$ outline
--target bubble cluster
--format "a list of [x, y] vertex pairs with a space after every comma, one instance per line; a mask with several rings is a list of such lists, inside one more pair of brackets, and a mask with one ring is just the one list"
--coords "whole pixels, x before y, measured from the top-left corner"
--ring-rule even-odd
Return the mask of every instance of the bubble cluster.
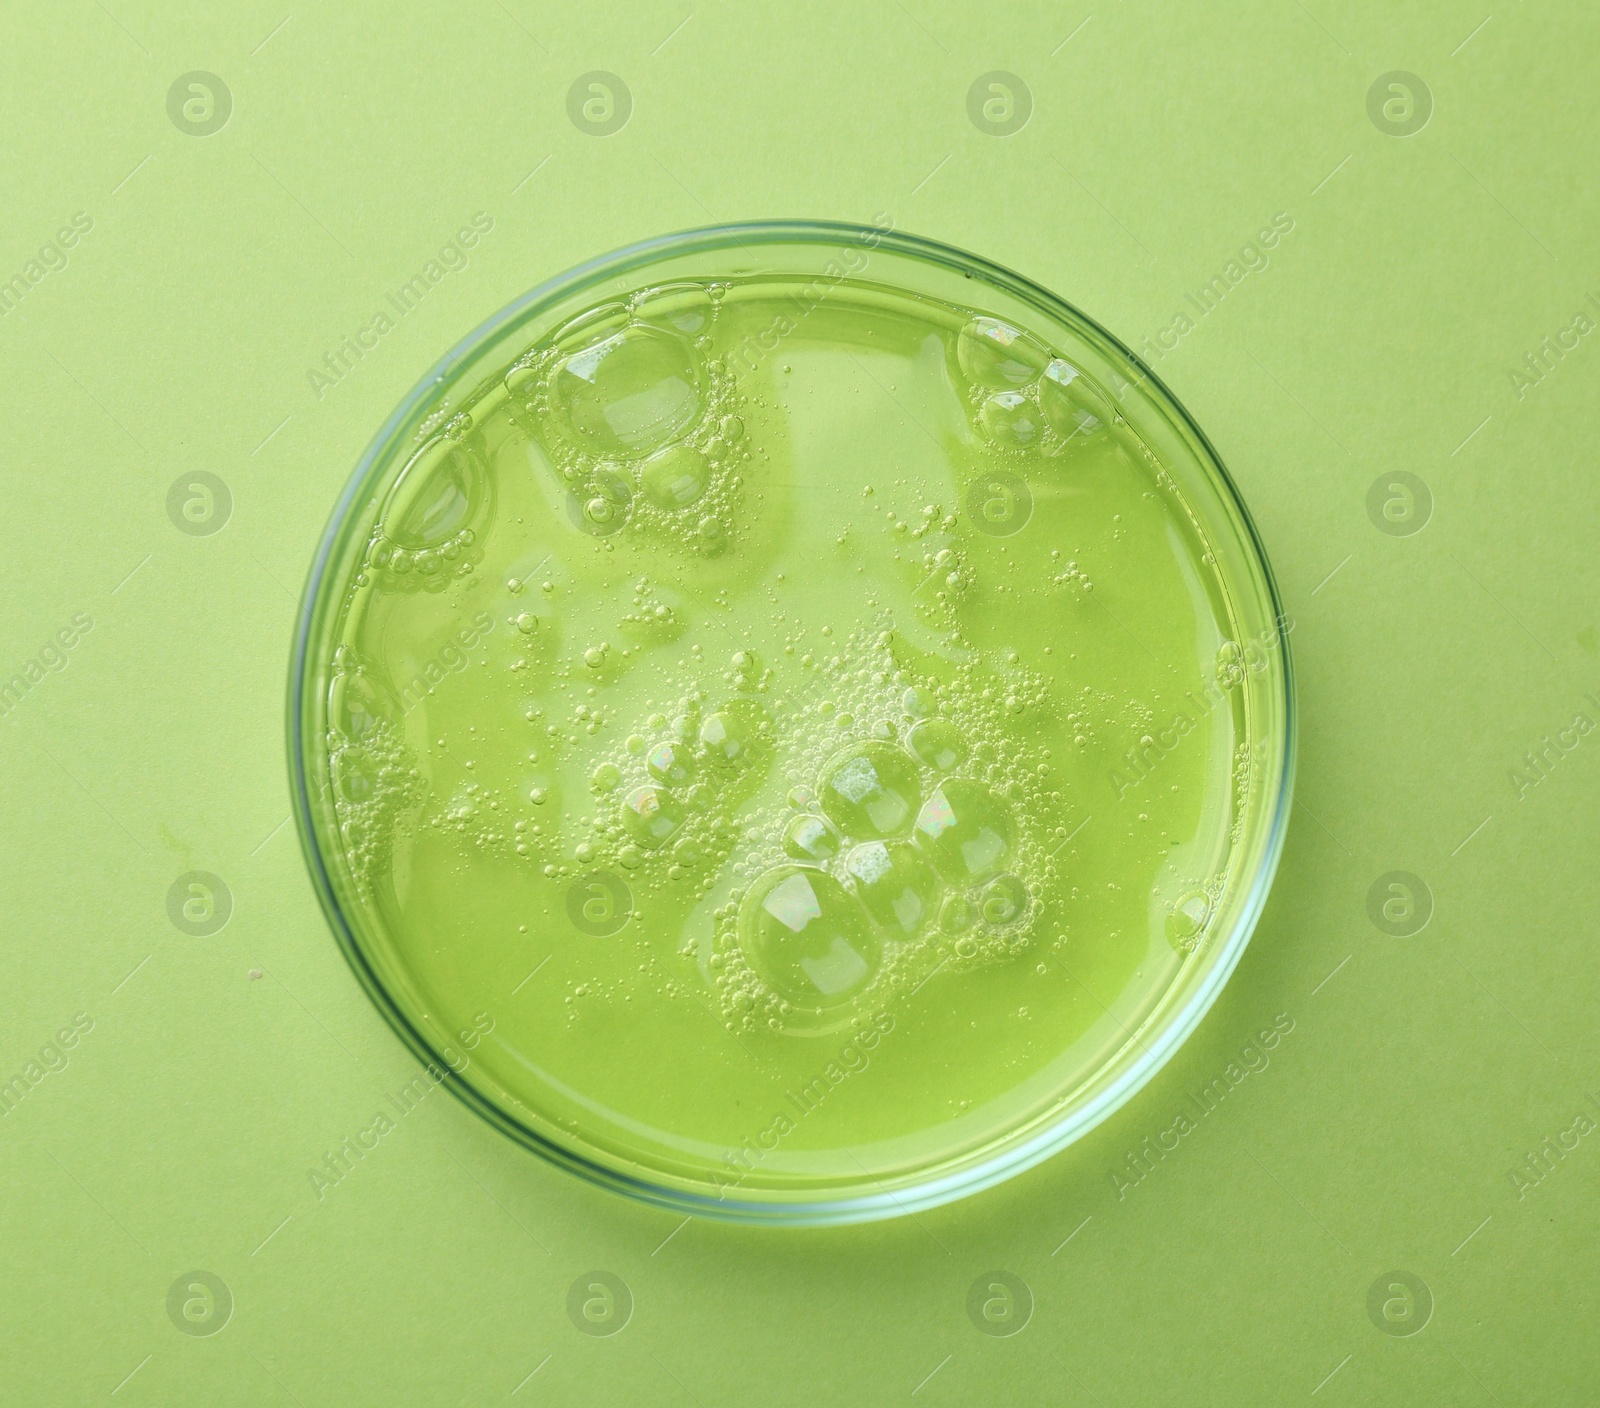
[[479, 540], [494, 514], [495, 486], [483, 453], [483, 440], [469, 413], [460, 411], [432, 428], [425, 422], [423, 443], [415, 450], [391, 488], [367, 544], [357, 585], [375, 581], [387, 590], [440, 592], [455, 578], [469, 575], [483, 558]]
[[732, 810], [763, 778], [772, 753], [770, 714], [759, 701], [739, 695], [708, 709], [705, 695], [697, 690], [673, 702], [671, 715], [654, 709], [592, 770], [591, 785], [599, 807], [584, 841], [567, 857], [560, 833], [541, 840], [540, 852], [557, 866], [570, 859], [585, 865], [617, 863], [643, 883], [662, 882], [668, 893], [690, 901], [701, 894], [733, 845]]
[[1002, 450], [1028, 450], [1054, 457], [1120, 424], [1121, 418], [1106, 395], [1066, 359], [1056, 356], [1030, 335], [991, 317], [974, 317], [960, 330], [955, 339], [956, 363], [968, 386], [968, 398], [977, 423], [989, 443]]
[[718, 911], [710, 968], [727, 1018], [733, 1023], [801, 1033], [833, 1030], [865, 1005], [915, 990], [938, 968], [954, 973], [1011, 958], [1030, 944], [1055, 867], [1047, 845], [1054, 837], [1020, 821], [1021, 816], [1049, 815], [1057, 794], [1040, 779], [1038, 758], [1014, 743], [1000, 747], [1007, 702], [1023, 694], [1033, 709], [1045, 703], [1041, 684], [1018, 674], [1003, 691], [980, 665], [958, 671], [953, 679], [916, 678], [896, 660], [893, 635], [858, 629], [822, 662], [812, 694], [780, 719], [778, 770], [791, 783], [780, 806], [745, 817], [746, 847], [731, 866], [741, 882]]
[[715, 557], [727, 549], [736, 525], [742, 469], [750, 457], [734, 375], [711, 351], [721, 286], [678, 283], [643, 289], [627, 301], [606, 304], [578, 315], [516, 361], [503, 379], [518, 416], [547, 451], [565, 488], [569, 518], [581, 531], [602, 538], [630, 530], [653, 534], [657, 542]]
[[328, 692], [328, 757], [334, 807], [351, 872], [358, 882], [369, 887], [387, 867], [397, 824], [421, 800], [423, 791], [413, 756], [402, 739], [400, 702], [380, 674], [346, 645], [337, 652]]

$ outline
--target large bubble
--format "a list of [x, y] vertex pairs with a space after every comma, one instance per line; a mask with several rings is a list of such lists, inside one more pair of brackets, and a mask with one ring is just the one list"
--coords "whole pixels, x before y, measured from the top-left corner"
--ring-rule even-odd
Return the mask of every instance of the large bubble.
[[856, 846], [846, 856], [845, 869], [864, 905], [879, 923], [906, 936], [916, 932], [934, 914], [940, 894], [939, 882], [925, 859], [906, 841], [871, 842]]
[[953, 723], [941, 718], [927, 718], [914, 724], [907, 737], [907, 744], [913, 754], [925, 764], [942, 772], [951, 772], [965, 760], [968, 754], [968, 746], [961, 732]]
[[696, 770], [695, 760], [692, 751], [684, 743], [673, 741], [663, 741], [650, 750], [646, 758], [646, 767], [651, 776], [663, 783], [671, 785], [683, 785], [692, 781]]
[[756, 729], [748, 716], [751, 710], [739, 711], [731, 708], [711, 713], [701, 726], [700, 740], [708, 758], [715, 764], [725, 767], [739, 767], [748, 763], [756, 740]]
[[336, 674], [330, 683], [328, 717], [329, 726], [349, 741], [358, 743], [370, 740], [385, 726], [394, 727], [401, 716], [400, 702], [389, 685], [366, 668]]
[[699, 359], [690, 344], [676, 332], [650, 325], [632, 324], [563, 359], [554, 376], [554, 401], [579, 445], [594, 452], [633, 458], [643, 457], [673, 441], [694, 425], [703, 413], [704, 379]]
[[685, 818], [684, 810], [665, 788], [652, 785], [636, 787], [623, 799], [621, 817], [624, 829], [637, 844], [650, 849], [659, 848], [682, 828]]
[[857, 839], [881, 839], [903, 833], [914, 816], [921, 798], [916, 766], [901, 750], [887, 743], [871, 742], [852, 746], [834, 756], [825, 766], [818, 782], [823, 811], [843, 833]]
[[641, 321], [671, 328], [688, 337], [699, 337], [710, 331], [715, 311], [710, 292], [703, 286], [690, 283], [672, 283], [648, 289], [634, 295], [633, 306], [635, 316]]
[[1040, 380], [1038, 393], [1040, 409], [1053, 430], [1065, 439], [1080, 434], [1091, 434], [1110, 423], [1113, 411], [1104, 396], [1075, 367], [1058, 357], [1047, 365]]
[[485, 509], [492, 491], [490, 478], [482, 458], [471, 445], [440, 434], [427, 442], [411, 457], [387, 497], [380, 520], [384, 536], [392, 543], [412, 553], [444, 546], [475, 522]]
[[957, 359], [963, 373], [976, 385], [993, 390], [1015, 390], [1024, 386], [1039, 374], [1047, 358], [1045, 350], [1026, 334], [1007, 324], [989, 317], [976, 317], [966, 324], [957, 337]]
[[344, 748], [334, 754], [332, 760], [332, 772], [339, 795], [344, 801], [357, 804], [371, 801], [379, 793], [381, 782], [379, 765], [365, 749], [357, 745]]
[[645, 496], [658, 507], [669, 510], [685, 507], [703, 497], [711, 477], [711, 466], [706, 456], [692, 446], [680, 444], [659, 451], [646, 460], [640, 471], [640, 479]]
[[918, 814], [913, 838], [918, 848], [949, 881], [970, 885], [1000, 871], [1015, 845], [1014, 823], [1008, 805], [988, 787], [971, 779], [951, 778], [942, 782]]
[[794, 866], [779, 866], [760, 877], [742, 900], [738, 922], [740, 946], [751, 969], [778, 996], [805, 1010], [828, 1010], [845, 1004], [866, 987], [880, 966], [880, 945], [858, 901], [837, 881], [823, 872]]
[[983, 428], [992, 441], [1009, 448], [1024, 449], [1038, 443], [1044, 428], [1044, 419], [1039, 409], [1028, 397], [1017, 391], [1000, 391], [992, 394], [984, 401], [980, 413]]
[[836, 856], [843, 842], [839, 833], [825, 818], [808, 813], [793, 818], [787, 827], [784, 844], [785, 851], [795, 859], [822, 862]]

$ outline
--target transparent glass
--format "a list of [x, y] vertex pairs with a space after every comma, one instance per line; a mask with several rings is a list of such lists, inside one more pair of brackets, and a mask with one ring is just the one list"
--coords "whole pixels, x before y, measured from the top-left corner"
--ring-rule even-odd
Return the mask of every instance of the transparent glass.
[[1225, 469], [1198, 427], [1135, 354], [1063, 299], [980, 257], [890, 230], [811, 221], [690, 230], [611, 253], [534, 289], [471, 333], [422, 380], [379, 431], [338, 502], [311, 571], [291, 667], [288, 724], [294, 812], [313, 881], [338, 943], [377, 1008], [429, 1072], [495, 1128], [559, 1166], [627, 1195], [698, 1216], [810, 1224], [897, 1216], [985, 1188], [1061, 1150], [1131, 1098], [1194, 1029], [1239, 961], [1274, 875], [1289, 807], [1295, 746], [1289, 632], [1260, 540]]

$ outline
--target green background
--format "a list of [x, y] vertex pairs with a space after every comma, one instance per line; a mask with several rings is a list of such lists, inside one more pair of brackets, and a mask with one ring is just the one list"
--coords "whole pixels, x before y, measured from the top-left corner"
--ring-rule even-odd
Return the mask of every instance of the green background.
[[[21, 277], [26, 296], [0, 320], [4, 587], [0, 676], [26, 671], [60, 629], [78, 638], [0, 719], [5, 792], [0, 1077], [25, 1091], [0, 1121], [5, 1401], [18, 1404], [971, 1403], [1589, 1403], [1600, 1370], [1600, 1132], [1600, 1041], [1595, 1018], [1599, 734], [1575, 735], [1535, 785], [1522, 756], [1600, 705], [1594, 433], [1600, 337], [1586, 336], [1519, 389], [1510, 372], [1598, 297], [1600, 14], [1575, 4], [1435, 4], [1071, 5], [537, 6], [518, 0], [297, 12], [88, 0], [12, 17], [0, 107], [0, 281]], [[941, 1210], [869, 1227], [788, 1233], [683, 1221], [589, 1188], [508, 1144], [443, 1094], [429, 1098], [319, 1202], [307, 1173], [417, 1072], [344, 966], [310, 890], [288, 813], [282, 697], [299, 592], [330, 508], [366, 441], [425, 368], [474, 325], [533, 284], [626, 241], [721, 219], [878, 214], [1031, 275], [1136, 344], [1159, 330], [1279, 211], [1294, 230], [1154, 367], [1210, 434], [1255, 514], [1293, 619], [1301, 725], [1298, 793], [1277, 886], [1239, 971], [1195, 1036], [1146, 1090], [1087, 1139], [1002, 1188]], [[306, 375], [479, 210], [494, 226], [457, 271], [319, 399]], [[1112, 1177], [1281, 1013], [1293, 1032], [1137, 1184]], [[221, 875], [234, 905], [222, 931], [200, 938], [168, 920], [168, 887], [190, 869]], [[1021, 131], [996, 138], [968, 119], [968, 88], [991, 69], [1022, 76], [1034, 106]], [[621, 131], [598, 138], [568, 119], [567, 90], [591, 69], [621, 75], [634, 105]], [[1392, 69], [1421, 75], [1434, 100], [1427, 126], [1397, 138], [1368, 116], [1368, 88]], [[579, 1334], [567, 1288], [592, 1268], [623, 1278], [635, 1305], [620, 1334]], [[1032, 1320], [1010, 1337], [981, 1334], [966, 1310], [969, 1287], [998, 1270], [1026, 1283]], [[233, 112], [213, 135], [189, 136], [167, 114], [168, 89], [191, 69], [222, 77]], [[167, 1288], [195, 1268], [226, 1282], [234, 1308], [218, 1334], [178, 1333]], [[1369, 917], [1369, 890], [1394, 870], [1422, 877], [1434, 909], [1421, 933], [1390, 935]], [[1367, 1300], [1396, 1270], [1421, 1279], [1434, 1305], [1419, 1334], [1380, 1334]], [[232, 504], [218, 532], [179, 532], [167, 492], [201, 470], [225, 482]], [[1427, 485], [1404, 534], [1382, 531], [1368, 489], [1405, 471]], [[26, 266], [77, 211], [94, 221], [62, 269]], [[27, 1065], [80, 1012], [94, 1027], [36, 1084]], [[1572, 1140], [1535, 1183], [1525, 1157], [1565, 1131]]]

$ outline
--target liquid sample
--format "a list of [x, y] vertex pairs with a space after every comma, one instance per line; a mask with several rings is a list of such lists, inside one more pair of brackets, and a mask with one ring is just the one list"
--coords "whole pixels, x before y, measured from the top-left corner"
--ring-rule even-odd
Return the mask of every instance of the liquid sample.
[[423, 428], [348, 583], [330, 676], [328, 752], [342, 849], [373, 950], [399, 1003], [452, 1040], [451, 1063], [530, 1130], [610, 1166], [718, 1196], [880, 1186], [962, 1159], [1049, 1117], [1137, 1032], [1194, 953], [1235, 873], [1241, 807], [1262, 749], [1239, 698], [1247, 651], [1197, 517], [1108, 388], [1022, 327], [891, 287], [846, 280], [819, 298], [803, 279], [766, 276], [641, 289], [572, 319]]

